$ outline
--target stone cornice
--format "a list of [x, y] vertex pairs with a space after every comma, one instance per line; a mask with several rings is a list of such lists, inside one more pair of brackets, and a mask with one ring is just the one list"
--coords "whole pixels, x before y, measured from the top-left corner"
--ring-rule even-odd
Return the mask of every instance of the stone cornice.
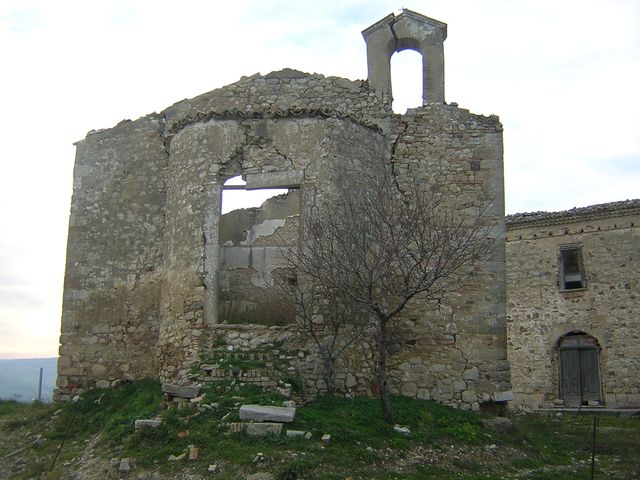
[[382, 133], [381, 127], [362, 118], [356, 117], [350, 113], [339, 111], [333, 109], [313, 108], [290, 108], [283, 110], [245, 111], [234, 109], [230, 110], [203, 112], [198, 112], [194, 114], [186, 116], [175, 122], [166, 130], [165, 137], [165, 145], [170, 144], [171, 138], [187, 126], [212, 120], [240, 120], [263, 119], [294, 118], [329, 118], [346, 119], [354, 123], [369, 129]]
[[541, 211], [537, 212], [519, 213], [506, 216], [505, 222], [507, 229], [513, 229], [521, 227], [538, 227], [580, 222], [587, 220], [595, 220], [640, 214], [640, 199], [629, 200], [600, 204], [579, 208], [574, 208], [569, 210], [554, 212]]

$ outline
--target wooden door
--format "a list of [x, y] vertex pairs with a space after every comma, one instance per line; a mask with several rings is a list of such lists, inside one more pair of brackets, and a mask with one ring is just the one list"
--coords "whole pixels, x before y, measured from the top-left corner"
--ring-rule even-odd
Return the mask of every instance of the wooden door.
[[601, 402], [601, 390], [599, 370], [599, 350], [595, 345], [595, 339], [585, 336], [575, 336], [574, 338], [568, 337], [561, 342], [559, 352], [561, 397], [565, 403], [572, 405], [586, 405], [590, 401]]

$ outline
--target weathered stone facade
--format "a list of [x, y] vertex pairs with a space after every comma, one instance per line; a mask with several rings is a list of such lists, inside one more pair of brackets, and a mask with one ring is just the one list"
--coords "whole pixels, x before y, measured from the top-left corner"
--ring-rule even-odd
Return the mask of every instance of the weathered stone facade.
[[[543, 212], [507, 216], [508, 349], [515, 400], [513, 404], [536, 408], [553, 405], [605, 405], [609, 407], [639, 406], [640, 402], [640, 280], [638, 273], [638, 263], [640, 259], [640, 199], [551, 213]], [[563, 251], [575, 253], [576, 263]]]
[[[220, 215], [221, 192], [226, 179], [242, 174], [248, 189], [270, 187], [294, 188], [299, 216], [319, 205], [330, 205], [336, 182], [346, 173], [387, 169], [401, 188], [413, 182], [441, 186], [461, 215], [489, 215], [497, 240], [491, 256], [479, 263], [464, 285], [438, 306], [415, 301], [396, 323], [390, 361], [391, 391], [477, 410], [482, 402], [509, 400], [510, 390], [506, 345], [505, 274], [502, 129], [497, 117], [476, 115], [444, 100], [444, 84], [429, 85], [425, 105], [400, 116], [392, 113], [390, 88], [374, 89], [371, 83], [286, 70], [265, 75], [256, 75], [134, 121], [126, 121], [111, 129], [90, 133], [77, 146], [64, 298], [57, 398], [64, 399], [91, 386], [107, 386], [123, 379], [159, 376], [163, 381], [188, 382], [189, 367], [205, 359], [217, 340], [245, 348], [283, 340], [300, 351], [296, 367], [310, 396], [323, 390], [315, 349], [293, 326], [273, 327], [221, 324], [234, 302], [242, 302], [242, 311], [256, 310], [261, 288], [278, 265], [274, 234], [295, 241], [295, 229], [300, 228], [288, 195], [277, 209], [271, 200], [259, 211]], [[446, 35], [446, 25], [406, 10], [398, 16], [390, 15], [365, 31], [365, 39], [382, 38], [390, 28], [396, 34], [392, 52], [416, 45], [430, 45], [421, 53], [439, 52]], [[350, 351], [337, 377], [340, 389], [358, 394], [372, 394], [374, 360], [370, 347], [363, 342]], [[443, 82], [443, 76], [429, 74], [428, 82]], [[370, 59], [375, 57], [375, 42], [368, 45]]]

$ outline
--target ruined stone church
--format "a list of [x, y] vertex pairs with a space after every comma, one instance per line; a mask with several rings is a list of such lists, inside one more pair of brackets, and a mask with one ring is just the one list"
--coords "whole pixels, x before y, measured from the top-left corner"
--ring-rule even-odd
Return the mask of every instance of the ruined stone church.
[[[269, 304], [270, 275], [278, 266], [277, 238], [295, 242], [305, 214], [327, 200], [344, 172], [367, 171], [386, 164], [398, 185], [410, 182], [441, 185], [460, 216], [489, 215], [497, 241], [491, 255], [476, 264], [473, 274], [438, 307], [415, 300], [395, 323], [389, 370], [392, 392], [477, 410], [485, 403], [512, 399], [507, 351], [502, 127], [497, 117], [478, 115], [445, 100], [443, 43], [447, 36], [447, 25], [409, 10], [385, 17], [363, 31], [368, 61], [367, 81], [312, 75], [289, 69], [251, 77], [191, 99], [181, 101], [162, 111], [100, 131], [93, 131], [77, 144], [64, 291], [61, 342], [56, 399], [65, 400], [89, 387], [108, 387], [125, 380], [153, 377], [176, 384], [192, 382], [189, 371], [221, 345], [239, 352], [276, 345], [290, 372], [300, 378], [306, 394], [315, 395], [323, 390], [315, 349], [293, 325], [265, 324], [262, 317], [279, 315]], [[391, 55], [406, 48], [419, 52], [423, 59], [423, 105], [400, 116], [392, 112]], [[367, 344], [354, 347], [337, 376], [340, 391], [365, 396], [375, 390], [375, 360]], [[271, 199], [260, 208], [221, 215], [221, 196], [228, 180], [241, 175], [246, 189], [285, 188], [291, 193]], [[269, 382], [268, 375], [257, 375], [254, 382]]]

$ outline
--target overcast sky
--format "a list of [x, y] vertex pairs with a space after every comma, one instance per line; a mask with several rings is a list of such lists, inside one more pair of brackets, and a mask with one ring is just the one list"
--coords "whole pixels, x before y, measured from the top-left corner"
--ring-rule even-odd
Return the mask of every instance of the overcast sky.
[[[125, 118], [134, 119], [258, 72], [265, 73], [285, 67], [354, 79], [366, 78], [366, 53], [360, 31], [403, 6], [449, 24], [445, 46], [446, 98], [475, 113], [499, 115], [504, 126], [507, 212], [554, 210], [640, 197], [640, 0], [441, 0], [396, 2], [383, 0], [245, 1], [133, 1], [0, 0], [0, 89], [2, 152], [0, 159], [0, 359], [57, 355], [66, 240], [75, 142], [92, 129], [109, 128]], [[417, 59], [409, 52], [394, 57], [394, 74], [394, 95], [404, 103], [418, 87]], [[396, 58], [408, 60], [408, 66], [395, 65]]]

